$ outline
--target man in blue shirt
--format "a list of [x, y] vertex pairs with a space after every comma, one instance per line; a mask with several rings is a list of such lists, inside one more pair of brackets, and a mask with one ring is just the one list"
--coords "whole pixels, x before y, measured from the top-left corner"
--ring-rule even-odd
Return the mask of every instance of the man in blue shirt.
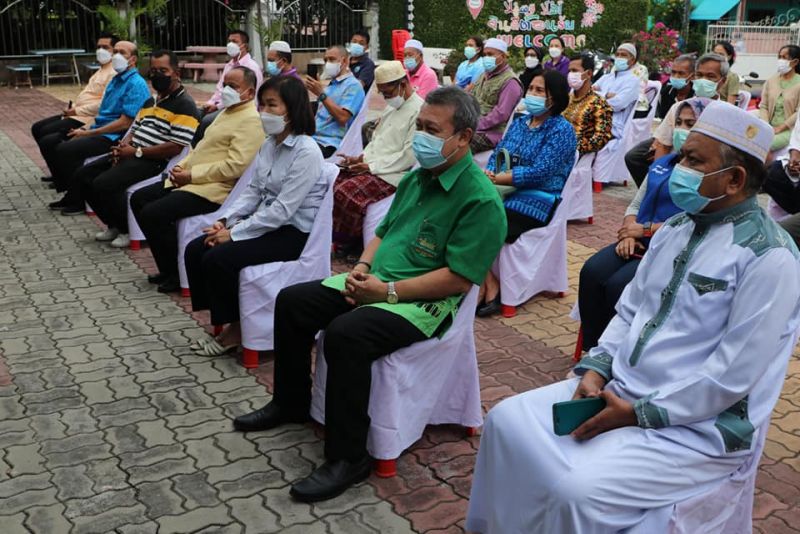
[[305, 76], [305, 84], [308, 90], [318, 97], [318, 107], [316, 117], [316, 132], [314, 136], [325, 158], [332, 156], [338, 148], [354, 117], [358, 114], [365, 99], [365, 94], [361, 84], [349, 69], [349, 55], [344, 46], [336, 45], [329, 48], [325, 53], [324, 77], [331, 80], [328, 87], [324, 88], [319, 81], [309, 76]]
[[[73, 129], [67, 134], [70, 140], [60, 144], [56, 150], [55, 164], [52, 170], [54, 182], [58, 191], [63, 191], [67, 189], [74, 174], [83, 164], [86, 158], [107, 154], [110, 149], [126, 132], [143, 105], [151, 97], [146, 80], [137, 71], [138, 50], [134, 43], [127, 41], [119, 41], [113, 47], [112, 65], [117, 74], [106, 87], [100, 107], [94, 123], [90, 128]], [[61, 200], [48, 204], [51, 209], [62, 209], [70, 205], [79, 204], [82, 200], [76, 197], [81, 189], [74, 187]]]

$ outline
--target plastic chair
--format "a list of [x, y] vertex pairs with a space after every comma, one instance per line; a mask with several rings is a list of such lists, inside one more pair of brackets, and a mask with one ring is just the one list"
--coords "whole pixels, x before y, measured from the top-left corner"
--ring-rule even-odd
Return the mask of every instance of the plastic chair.
[[588, 224], [593, 224], [592, 174], [592, 167], [596, 154], [594, 153], [588, 153], [579, 157], [564, 188], [570, 187], [569, 204], [565, 207], [566, 213], [567, 221], [583, 219], [587, 219]]
[[[366, 449], [376, 461], [376, 474], [382, 478], [396, 475], [396, 460], [402, 452], [418, 440], [428, 424], [455, 424], [467, 427], [467, 435], [474, 435], [475, 429], [483, 424], [477, 362], [473, 329], [474, 311], [477, 304], [478, 286], [473, 286], [464, 299], [453, 323], [442, 338], [434, 338], [414, 344], [373, 362], [369, 409], [371, 420]], [[324, 425], [325, 415], [325, 389], [327, 370], [324, 355], [324, 332], [318, 339], [315, 375], [312, 390], [311, 416]]]
[[388, 212], [395, 197], [395, 193], [379, 201], [368, 206], [366, 212], [362, 228], [363, 244], [365, 248], [368, 244], [375, 236], [375, 231], [377, 227], [382, 221]]
[[562, 203], [557, 207], [554, 217], [547, 226], [530, 230], [521, 235], [514, 243], [504, 245], [494, 263], [492, 270], [499, 282], [503, 316], [508, 318], [516, 315], [516, 307], [543, 291], [552, 291], [562, 296], [569, 289], [567, 271], [567, 232], [566, 225], [568, 209], [573, 202], [573, 196], [576, 189], [572, 183], [578, 179], [574, 173], [570, 173], [562, 193]]
[[738, 94], [737, 102], [737, 106], [744, 110], [747, 110], [752, 97], [752, 94], [748, 91], [744, 90], [740, 90]]
[[203, 228], [210, 226], [216, 221], [225, 209], [232, 204], [249, 184], [255, 170], [255, 158], [239, 179], [223, 203], [217, 211], [210, 213], [181, 219], [177, 224], [178, 240], [178, 267], [181, 291], [182, 297], [189, 297], [190, 293], [184, 261], [185, 248], [191, 240], [197, 238]]
[[660, 93], [662, 86], [661, 82], [657, 81], [648, 81], [646, 86], [645, 93], [650, 107], [646, 118], [632, 119], [632, 125], [627, 142], [626, 152], [632, 148], [638, 141], [651, 137], [652, 126], [657, 108], [660, 100]]
[[328, 162], [323, 167], [321, 179], [326, 181], [328, 190], [316, 216], [307, 242], [299, 258], [295, 261], [275, 262], [246, 267], [239, 272], [239, 300], [243, 353], [243, 367], [248, 368], [256, 368], [259, 362], [259, 351], [273, 350], [273, 334], [275, 301], [280, 290], [291, 285], [331, 276], [330, 254], [332, 238], [333, 185], [338, 174], [338, 167]]
[[634, 110], [636, 103], [633, 103], [627, 111], [623, 133], [620, 139], [613, 138], [598, 152], [593, 164], [593, 191], [602, 192], [602, 183], [622, 183], [627, 186], [627, 180], [630, 175], [624, 161], [624, 157], [629, 147], [633, 125]]
[[[129, 248], [132, 250], [140, 250], [142, 241], [145, 241], [145, 237], [137, 222], [130, 205], [130, 198], [134, 192], [145, 187], [161, 181], [161, 174], [155, 176], [142, 181], [131, 186], [126, 190], [127, 200], [127, 215], [130, 243]], [[171, 159], [168, 163], [163, 172], [167, 172], [170, 170], [187, 155], [189, 151], [189, 147], [184, 147], [182, 151]]]

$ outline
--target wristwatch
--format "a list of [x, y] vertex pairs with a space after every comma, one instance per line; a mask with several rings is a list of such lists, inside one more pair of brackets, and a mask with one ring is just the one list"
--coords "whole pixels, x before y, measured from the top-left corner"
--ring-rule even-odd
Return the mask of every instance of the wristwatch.
[[652, 222], [645, 222], [643, 225], [643, 237], [646, 238], [651, 238], [653, 234], [652, 229]]
[[390, 304], [394, 304], [398, 303], [399, 299], [398, 295], [395, 289], [395, 282], [388, 282], [387, 301]]
[[137, 147], [135, 151], [135, 157], [138, 158], [142, 158], [143, 156], [143, 152], [141, 147]]
[[328, 98], [328, 95], [325, 93], [323, 92], [319, 95], [318, 100], [321, 103]]

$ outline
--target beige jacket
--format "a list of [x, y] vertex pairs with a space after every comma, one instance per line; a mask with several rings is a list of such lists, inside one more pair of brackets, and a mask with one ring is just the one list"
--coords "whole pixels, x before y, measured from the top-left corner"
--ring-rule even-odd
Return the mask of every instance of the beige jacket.
[[73, 118], [87, 125], [92, 124], [98, 112], [104, 93], [106, 87], [109, 82], [116, 74], [110, 61], [95, 72], [90, 78], [86, 86], [80, 93], [74, 103], [74, 107], [76, 114]]
[[[782, 91], [779, 84], [780, 80], [780, 76], [776, 75], [766, 81], [762, 93], [762, 98], [760, 103], [758, 112], [760, 118], [770, 123], [775, 111], [776, 102]], [[787, 90], [783, 91], [784, 95], [784, 101], [783, 106], [786, 119], [784, 124], [790, 129], [793, 127], [797, 118], [798, 107], [800, 107], [800, 84], [797, 84]]]

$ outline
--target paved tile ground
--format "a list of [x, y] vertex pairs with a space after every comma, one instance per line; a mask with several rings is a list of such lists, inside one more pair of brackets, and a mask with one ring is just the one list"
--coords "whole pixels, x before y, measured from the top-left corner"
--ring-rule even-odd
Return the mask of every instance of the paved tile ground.
[[[77, 89], [58, 85], [48, 91], [0, 89], [0, 261], [0, 491], [2, 532], [64, 533], [69, 532], [167, 533], [180, 532], [341, 532], [350, 533], [461, 532], [478, 437], [466, 438], [461, 428], [431, 427], [420, 441], [400, 458], [398, 476], [384, 481], [373, 477], [339, 499], [318, 505], [295, 504], [287, 497], [288, 484], [309, 472], [321, 459], [320, 428], [296, 425], [257, 435], [231, 433], [230, 418], [265, 402], [271, 388], [271, 362], [268, 356], [258, 370], [248, 373], [231, 358], [207, 359], [194, 356], [187, 347], [208, 321], [204, 314], [190, 314], [187, 299], [172, 299], [154, 292], [143, 277], [154, 268], [148, 250], [133, 252], [112, 250], [91, 240], [97, 223], [86, 217], [64, 218], [43, 208], [55, 195], [39, 183], [42, 162], [28, 133], [30, 122], [57, 112]], [[513, 319], [482, 319], [475, 322], [483, 402], [487, 410], [505, 397], [561, 379], [568, 372], [578, 326], [566, 316], [575, 300], [578, 272], [585, 259], [612, 240], [632, 188], [615, 187], [595, 196], [595, 224], [573, 223], [568, 230], [570, 293], [563, 299], [535, 297]], [[761, 533], [800, 532], [800, 361], [794, 357], [775, 416], [759, 474], [754, 527]]]

